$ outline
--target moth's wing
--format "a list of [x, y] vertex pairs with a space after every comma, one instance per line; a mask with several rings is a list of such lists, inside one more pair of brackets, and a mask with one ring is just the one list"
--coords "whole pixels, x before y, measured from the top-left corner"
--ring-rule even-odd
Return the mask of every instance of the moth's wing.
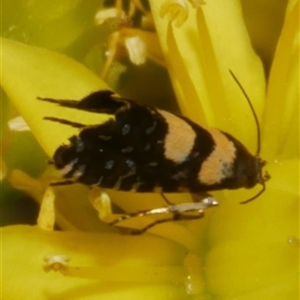
[[121, 99], [124, 104], [122, 108], [116, 111], [115, 118], [104, 123], [85, 128], [80, 134], [83, 139], [86, 134], [91, 141], [90, 133], [93, 132], [93, 134], [95, 141], [100, 139], [108, 147], [114, 152], [118, 153], [121, 155], [137, 156], [138, 157], [146, 155], [154, 155], [158, 152], [163, 154], [163, 143], [167, 130], [167, 125], [165, 121], [155, 108], [141, 105]]
[[127, 107], [133, 101], [121, 98], [120, 98], [111, 91], [109, 90], [105, 90], [101, 91], [98, 91], [91, 94], [79, 101], [75, 100], [46, 98], [38, 97], [38, 100], [44, 101], [57, 104], [61, 106], [76, 109], [92, 112], [98, 113], [115, 114], [123, 107]]

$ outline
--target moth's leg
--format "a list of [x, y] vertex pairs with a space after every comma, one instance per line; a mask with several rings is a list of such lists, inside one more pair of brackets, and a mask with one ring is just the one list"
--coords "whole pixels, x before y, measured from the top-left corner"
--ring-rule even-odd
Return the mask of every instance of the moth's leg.
[[134, 235], [138, 235], [143, 233], [147, 231], [151, 228], [159, 224], [161, 224], [167, 222], [174, 221], [174, 216], [170, 218], [168, 218], [156, 220], [153, 222], [140, 229], [134, 229], [130, 230], [130, 234]]
[[[130, 219], [130, 218], [148, 216], [150, 211], [151, 210], [147, 210], [143, 211], [127, 214], [121, 216], [116, 219], [108, 224], [112, 226], [114, 226], [123, 221]], [[145, 232], [149, 229], [156, 225], [174, 220], [174, 216], [170, 218], [161, 219], [159, 220], [155, 220], [151, 223], [140, 229], [130, 229], [130, 234], [137, 235], [137, 234], [141, 234]]]
[[[144, 212], [144, 215], [150, 215], [166, 213], [173, 214], [172, 217], [168, 217], [163, 219], [159, 219], [154, 221], [141, 229], [134, 230], [130, 233], [135, 234], [140, 234], [146, 231], [152, 227], [159, 224], [171, 221], [189, 220], [193, 220], [198, 219], [204, 217], [204, 213], [207, 208], [218, 205], [218, 201], [214, 198], [209, 196], [203, 198], [197, 202], [193, 203], [189, 203], [171, 204], [164, 208], [159, 208], [150, 210]], [[166, 199], [165, 195], [164, 197], [165, 201]], [[194, 214], [188, 214], [192, 212]], [[168, 204], [170, 202], [167, 200]]]
[[159, 224], [160, 224], [173, 221], [190, 220], [194, 220], [197, 219], [205, 217], [204, 216], [204, 211], [198, 212], [200, 214], [195, 215], [185, 215], [182, 213], [174, 213], [172, 217], [168, 218], [160, 219], [156, 220], [153, 222], [147, 225], [141, 229], [134, 229], [130, 231], [130, 234], [136, 235], [141, 234], [145, 232], [151, 228]]
[[123, 215], [119, 216], [114, 220], [108, 223], [108, 224], [112, 226], [116, 225], [121, 222], [132, 218], [139, 217], [147, 216], [148, 215], [150, 210], [145, 210], [143, 211], [136, 212], [125, 214], [121, 214]]
[[165, 202], [169, 205], [173, 205], [173, 202], [172, 204], [162, 192], [161, 195]]
[[141, 229], [135, 229], [131, 230], [131, 234], [140, 234], [146, 231], [156, 225], [171, 221], [190, 220], [198, 219], [203, 217], [205, 209], [214, 206], [219, 205], [216, 199], [210, 196], [202, 198], [198, 201], [194, 203], [187, 203], [171, 204], [163, 194], [161, 195], [169, 205], [165, 207], [156, 208], [137, 212], [122, 215], [113, 221], [108, 224], [111, 225], [116, 225], [121, 222], [131, 218], [155, 215], [167, 214], [171, 214], [173, 216], [155, 220]]
[[125, 214], [122, 215], [118, 217], [113, 221], [109, 223], [108, 224], [113, 226], [121, 222], [131, 218], [147, 216], [160, 214], [165, 213], [169, 213], [168, 208], [171, 204], [172, 205], [165, 196], [161, 193], [162, 198], [164, 199], [169, 206], [166, 207], [157, 208], [146, 210]]

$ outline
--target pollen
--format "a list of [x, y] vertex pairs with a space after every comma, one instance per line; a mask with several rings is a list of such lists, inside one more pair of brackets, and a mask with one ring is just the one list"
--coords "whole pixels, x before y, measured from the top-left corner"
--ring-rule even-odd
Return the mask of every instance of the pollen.
[[100, 192], [100, 195], [99, 193], [99, 189], [96, 189], [92, 190], [89, 196], [91, 202], [95, 209], [97, 210], [99, 219], [103, 221], [112, 214], [111, 201], [109, 195], [105, 192]]
[[61, 271], [66, 270], [68, 266], [68, 262], [70, 261], [70, 258], [65, 255], [57, 254], [55, 255], [49, 255], [44, 257], [44, 263], [45, 261], [44, 269], [47, 273], [48, 272], [51, 270], [57, 271]]
[[146, 46], [144, 42], [141, 38], [137, 36], [132, 36], [134, 37], [129, 37], [125, 39], [125, 46], [128, 52], [130, 60], [133, 64], [137, 65], [141, 65], [145, 63], [146, 59], [146, 55], [147, 51], [146, 50]]
[[21, 132], [26, 131], [30, 131], [30, 127], [27, 124], [25, 120], [20, 116], [19, 116], [12, 119], [8, 122], [8, 126], [11, 131], [17, 131]]

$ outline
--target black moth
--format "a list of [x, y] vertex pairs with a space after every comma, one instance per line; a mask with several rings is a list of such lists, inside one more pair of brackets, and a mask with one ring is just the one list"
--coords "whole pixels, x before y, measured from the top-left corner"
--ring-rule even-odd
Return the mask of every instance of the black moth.
[[[57, 122], [78, 128], [80, 133], [71, 137], [68, 144], [60, 146], [56, 151], [53, 160], [56, 168], [60, 170], [65, 180], [54, 184], [68, 184], [74, 182], [78, 182], [86, 185], [126, 191], [172, 193], [176, 192], [205, 193], [211, 191], [223, 189], [251, 188], [260, 183], [264, 187], [258, 194], [242, 203], [250, 202], [265, 190], [265, 182], [269, 175], [262, 175], [262, 167], [266, 163], [259, 158], [260, 144], [260, 136], [257, 118], [248, 97], [242, 89], [253, 111], [258, 130], [258, 147], [256, 155], [252, 155], [240, 142], [229, 134], [216, 129], [203, 127], [182, 116], [177, 115], [149, 106], [139, 104], [131, 100], [122, 98], [107, 90], [95, 92], [79, 101], [44, 98], [39, 99], [73, 109], [77, 109], [99, 114], [104, 113], [114, 115], [114, 118], [102, 124], [90, 126], [54, 117], [46, 117], [45, 119]], [[202, 204], [201, 208], [189, 208], [188, 211], [195, 210], [203, 213], [204, 208], [218, 204], [214, 198], [208, 197], [210, 203]], [[182, 211], [175, 205], [176, 220]]]

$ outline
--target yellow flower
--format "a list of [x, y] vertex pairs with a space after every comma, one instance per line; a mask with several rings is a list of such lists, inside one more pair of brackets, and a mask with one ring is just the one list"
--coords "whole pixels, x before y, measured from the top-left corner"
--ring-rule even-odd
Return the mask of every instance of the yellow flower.
[[[86, 199], [78, 199], [78, 194], [83, 195], [87, 192], [81, 188], [72, 192], [57, 188], [56, 193], [64, 194], [58, 204], [63, 227], [78, 231], [47, 231], [34, 227], [16, 225], [2, 228], [3, 297], [9, 299], [75, 299], [231, 299], [297, 299], [298, 285], [298, 230], [299, 178], [297, 174], [299, 163], [298, 144], [299, 138], [298, 115], [298, 23], [299, 1], [290, 1], [268, 81], [266, 83], [262, 63], [252, 48], [238, 1], [187, 1], [152, 0], [150, 4], [169, 73], [183, 114], [197, 122], [217, 127], [234, 135], [254, 153], [256, 148], [257, 138], [254, 120], [246, 100], [229, 73], [229, 69], [233, 71], [250, 97], [260, 120], [262, 133], [262, 157], [268, 161], [266, 168], [271, 175], [266, 192], [256, 200], [246, 205], [238, 204], [256, 193], [256, 189], [215, 193], [221, 205], [209, 211], [204, 219], [183, 223], [168, 223], [154, 228], [150, 231], [158, 236], [122, 236], [114, 228], [106, 229], [95, 224], [95, 214]], [[42, 120], [45, 115], [60, 116], [91, 124], [106, 120], [108, 116], [95, 116], [69, 111], [37, 101], [36, 97], [79, 99], [94, 90], [107, 88], [106, 84], [78, 63], [53, 52], [20, 44], [4, 39], [2, 43], [3, 88], [25, 119], [49, 156], [77, 130]], [[139, 210], [148, 205], [159, 207], [163, 203], [160, 197], [142, 196], [116, 192], [109, 194], [120, 206], [129, 211]], [[44, 187], [42, 181], [25, 178], [19, 183], [30, 183], [35, 197], [41, 199]], [[178, 195], [179, 201], [186, 201], [187, 195]], [[62, 275], [48, 270], [60, 271]], [[17, 174], [17, 179], [24, 175]]]
[[[221, 128], [237, 137], [254, 152], [257, 141], [255, 126], [251, 112], [241, 92], [229, 74], [229, 68], [237, 76], [250, 98], [261, 121], [262, 139], [262, 157], [268, 161], [267, 168], [271, 175], [271, 179], [267, 184], [267, 192], [254, 202], [241, 207], [237, 203], [250, 195], [244, 191], [225, 192], [225, 198], [218, 209], [214, 211], [206, 231], [206, 244], [204, 276], [206, 280], [207, 291], [220, 299], [295, 299], [297, 288], [298, 238], [299, 172], [299, 110], [299, 56], [298, 25], [299, 1], [291, 1], [288, 8], [284, 25], [277, 47], [268, 82], [266, 83], [263, 67], [260, 59], [253, 50], [241, 12], [240, 2], [234, 1], [209, 1], [205, 4], [201, 3], [195, 8], [187, 1], [151, 1], [151, 5], [161, 43], [166, 56], [167, 65], [182, 111], [195, 120], [206, 120], [209, 125]], [[265, 98], [265, 87], [267, 83], [267, 95]]]

